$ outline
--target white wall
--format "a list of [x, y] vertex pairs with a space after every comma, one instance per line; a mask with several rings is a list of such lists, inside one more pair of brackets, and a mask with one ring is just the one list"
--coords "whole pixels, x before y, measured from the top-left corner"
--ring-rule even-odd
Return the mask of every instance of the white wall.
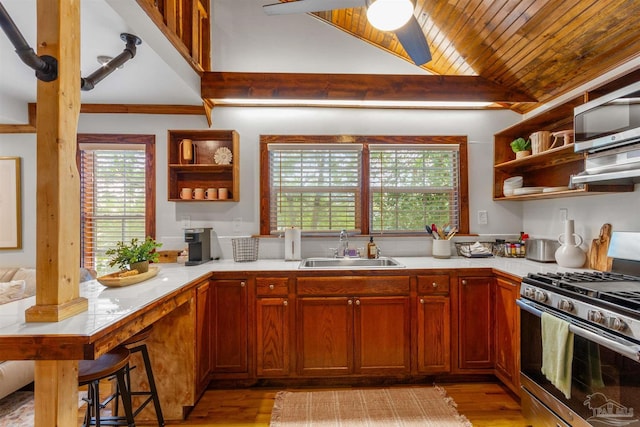
[[[109, 115], [81, 115], [78, 133], [115, 133], [154, 134], [156, 138], [157, 237], [165, 243], [165, 249], [183, 247], [183, 227], [188, 226], [212, 226], [220, 236], [250, 235], [259, 232], [259, 134], [370, 134], [467, 135], [469, 140], [470, 206], [472, 214], [471, 231], [482, 234], [517, 233], [521, 227], [521, 206], [516, 203], [496, 203], [492, 201], [492, 139], [495, 131], [512, 124], [515, 114], [508, 111], [443, 111], [307, 108], [252, 108], [229, 107], [214, 109], [213, 121], [215, 129], [236, 129], [240, 135], [240, 201], [236, 203], [184, 203], [167, 201], [167, 153], [166, 142], [168, 129], [205, 129], [207, 124], [202, 116]], [[0, 265], [33, 265], [35, 261], [35, 135], [16, 135], [0, 135], [0, 155], [15, 155], [23, 157], [23, 214], [24, 246], [22, 250], [3, 252], [0, 256]], [[404, 245], [400, 242], [390, 242], [386, 248], [388, 254], [405, 255], [424, 253], [413, 244]], [[304, 254], [323, 254], [333, 241], [314, 240]], [[281, 242], [275, 239], [262, 245], [275, 248], [261, 250], [261, 256], [280, 256]], [[489, 224], [481, 227], [475, 223], [475, 212], [481, 208], [489, 212]], [[230, 257], [228, 238], [223, 240], [223, 252]]]

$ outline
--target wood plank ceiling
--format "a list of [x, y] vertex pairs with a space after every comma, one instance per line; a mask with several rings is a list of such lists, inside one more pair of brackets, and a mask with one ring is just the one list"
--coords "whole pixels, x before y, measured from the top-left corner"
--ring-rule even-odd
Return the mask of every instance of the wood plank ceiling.
[[[479, 76], [519, 93], [525, 93], [539, 102], [514, 102], [510, 108], [521, 113], [527, 112], [637, 56], [640, 49], [640, 0], [417, 0], [415, 14], [423, 29], [432, 51], [433, 60], [422, 67], [436, 75], [456, 75]], [[408, 60], [407, 55], [393, 34], [376, 30], [367, 22], [366, 11], [363, 7], [316, 13], [317, 17], [355, 36]]]

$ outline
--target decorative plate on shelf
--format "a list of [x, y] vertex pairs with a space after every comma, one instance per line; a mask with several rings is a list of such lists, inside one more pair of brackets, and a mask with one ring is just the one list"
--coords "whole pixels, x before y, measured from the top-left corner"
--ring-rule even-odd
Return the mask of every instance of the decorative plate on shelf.
[[216, 164], [221, 165], [226, 165], [231, 164], [232, 158], [232, 153], [230, 149], [226, 147], [220, 147], [215, 151], [214, 156], [214, 160]]

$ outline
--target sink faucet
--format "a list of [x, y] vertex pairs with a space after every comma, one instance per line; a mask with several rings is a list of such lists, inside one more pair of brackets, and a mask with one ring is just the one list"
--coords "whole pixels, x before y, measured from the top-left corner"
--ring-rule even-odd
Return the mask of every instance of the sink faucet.
[[337, 255], [338, 257], [342, 257], [346, 256], [348, 252], [348, 248], [349, 244], [347, 231], [344, 229], [340, 231], [339, 240], [339, 245], [337, 251]]

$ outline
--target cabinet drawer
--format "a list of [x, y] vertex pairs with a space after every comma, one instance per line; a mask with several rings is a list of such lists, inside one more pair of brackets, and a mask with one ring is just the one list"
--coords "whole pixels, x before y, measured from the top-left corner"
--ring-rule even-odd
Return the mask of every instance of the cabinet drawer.
[[257, 277], [256, 280], [256, 291], [258, 296], [288, 296], [288, 278], [286, 277], [269, 278], [265, 277]]
[[297, 280], [297, 293], [300, 295], [386, 295], [390, 294], [401, 295], [408, 294], [410, 289], [410, 276], [342, 276], [340, 277], [299, 277]]
[[444, 274], [440, 275], [419, 276], [417, 277], [418, 293], [421, 294], [448, 294], [449, 290], [450, 280], [449, 275]]

